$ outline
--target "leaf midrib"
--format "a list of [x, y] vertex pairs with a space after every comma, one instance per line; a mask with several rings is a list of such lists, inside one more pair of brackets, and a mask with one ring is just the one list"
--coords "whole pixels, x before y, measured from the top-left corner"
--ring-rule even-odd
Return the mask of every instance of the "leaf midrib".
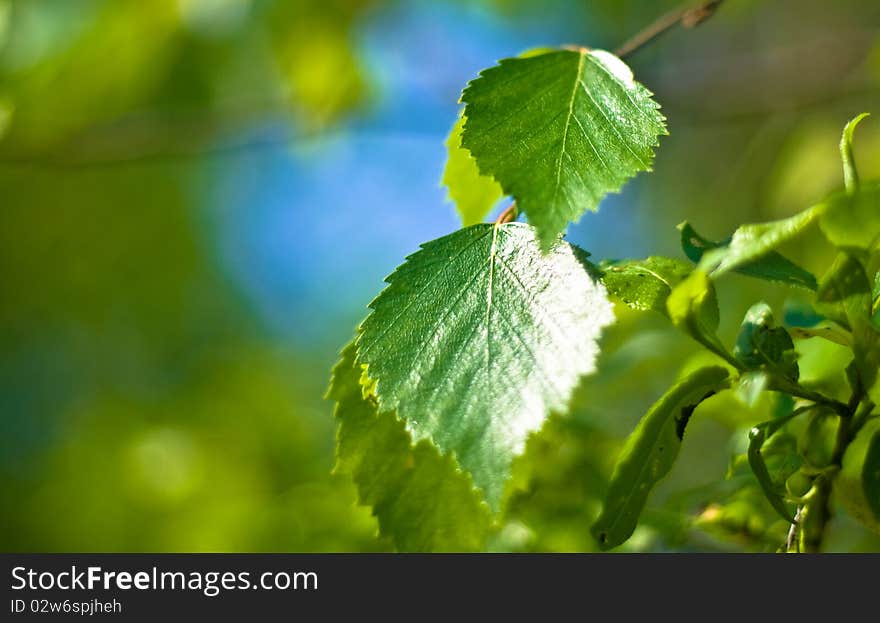
[[562, 137], [560, 152], [557, 159], [556, 176], [553, 199], [551, 203], [555, 205], [561, 183], [562, 160], [566, 153], [566, 147], [568, 131], [574, 114], [574, 104], [579, 84], [581, 84], [581, 76], [583, 69], [585, 60], [586, 52], [582, 50], [579, 53], [578, 67], [575, 73], [575, 80], [572, 87], [568, 107], [568, 111]]

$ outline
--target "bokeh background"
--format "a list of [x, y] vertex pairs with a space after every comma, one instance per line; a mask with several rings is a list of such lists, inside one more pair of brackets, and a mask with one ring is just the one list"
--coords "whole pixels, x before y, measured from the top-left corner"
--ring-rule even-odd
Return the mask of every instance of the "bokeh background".
[[[483, 68], [531, 47], [572, 43], [613, 49], [678, 2], [645, 1], [120, 0], [0, 0], [0, 550], [13, 551], [370, 551], [390, 549], [346, 477], [333, 474], [334, 422], [324, 395], [330, 367], [388, 273], [421, 243], [459, 227], [439, 182], [445, 157], [444, 138], [456, 118], [460, 89]], [[670, 124], [652, 175], [642, 175], [571, 229], [569, 237], [600, 259], [666, 254], [681, 256], [675, 224], [686, 218], [708, 237], [723, 238], [740, 222], [783, 218], [843, 185], [836, 145], [844, 122], [862, 110], [880, 115], [880, 4], [873, 0], [728, 0], [716, 17], [696, 30], [673, 32], [628, 59], [638, 78], [656, 93]], [[668, 384], [703, 355], [656, 317], [620, 312], [619, 324], [606, 335], [599, 373], [584, 382], [570, 417], [555, 417], [518, 464], [510, 516], [490, 544], [496, 550], [580, 551], [594, 548], [588, 533], [622, 438]], [[652, 498], [646, 518], [627, 548], [647, 550], [773, 550], [785, 531], [748, 478], [732, 461], [767, 401], [750, 410], [722, 396], [693, 419], [680, 463]], [[729, 344], [748, 305], [763, 297], [782, 315], [799, 293], [733, 276], [720, 284], [724, 336]], [[832, 523], [829, 550], [879, 550], [880, 541], [840, 514]], [[856, 153], [863, 178], [880, 177], [880, 120], [860, 127]], [[802, 373], [807, 380], [842, 362], [834, 347], [802, 341]], [[809, 238], [787, 253], [818, 272], [832, 252]]]

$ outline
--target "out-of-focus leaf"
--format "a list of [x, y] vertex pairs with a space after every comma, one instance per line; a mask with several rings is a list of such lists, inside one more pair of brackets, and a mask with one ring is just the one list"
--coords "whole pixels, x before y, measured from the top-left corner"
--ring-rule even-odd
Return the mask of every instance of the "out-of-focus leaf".
[[814, 337], [818, 337], [846, 347], [852, 347], [852, 338], [850, 333], [835, 324], [825, 323], [812, 327], [794, 327], [789, 329], [789, 333], [793, 339], [809, 339]]
[[880, 419], [875, 418], [868, 421], [857, 434], [846, 450], [842, 462], [842, 468], [835, 481], [833, 490], [837, 500], [855, 518], [868, 528], [880, 533]]
[[367, 374], [375, 383], [380, 411], [396, 411], [416, 440], [429, 439], [446, 454], [453, 453], [483, 491], [491, 507], [498, 511], [513, 458], [522, 452], [527, 436], [540, 428], [551, 411], [564, 412], [580, 377], [594, 371], [600, 333], [614, 318], [605, 288], [593, 278], [582, 251], [560, 240], [544, 253], [531, 226], [515, 222], [502, 225], [478, 224], [425, 244], [388, 278], [388, 287], [369, 305], [373, 310], [362, 325], [358, 346], [358, 362], [368, 365]]
[[353, 342], [343, 350], [341, 359], [334, 369], [328, 397], [336, 401], [335, 416], [338, 422], [336, 471], [350, 474], [356, 483], [361, 503], [372, 507], [383, 535], [389, 536], [401, 551], [478, 551], [484, 547], [490, 524], [490, 511], [482, 501], [469, 476], [461, 471], [453, 456], [442, 456], [433, 445], [424, 440], [414, 446], [401, 421], [392, 413], [378, 413], [374, 396], [364, 396], [360, 381], [361, 371], [355, 362], [356, 348]]
[[876, 520], [880, 521], [880, 432], [875, 431], [867, 443], [864, 460], [862, 468], [862, 488], [869, 506]]
[[275, 2], [271, 7], [269, 23], [276, 63], [286, 84], [292, 106], [309, 129], [320, 129], [337, 120], [350, 109], [362, 103], [366, 97], [368, 88], [361, 62], [352, 42], [353, 18], [362, 7], [353, 6], [347, 11], [336, 11], [319, 3], [287, 2]]
[[[33, 151], [60, 144], [92, 124], [115, 119], [139, 106], [156, 90], [159, 82], [169, 71], [181, 41], [173, 36], [179, 24], [177, 3], [161, 0], [152, 3], [125, 1], [97, 3], [74, 10], [95, 12], [81, 24], [83, 30], [69, 40], [52, 54], [38, 57], [21, 69], [5, 66], [0, 69], [4, 96], [8, 97], [15, 113], [4, 140], [19, 150]], [[11, 30], [25, 30], [25, 19], [51, 19], [50, 11], [42, 15], [17, 8], [11, 15]], [[10, 46], [27, 46], [28, 41], [12, 40]]]
[[765, 302], [759, 302], [752, 306], [745, 315], [733, 353], [749, 370], [765, 369], [793, 381], [797, 381], [799, 373], [793, 341], [785, 328], [775, 326], [772, 310]]
[[752, 370], [741, 375], [736, 387], [736, 394], [747, 406], [754, 407], [759, 399], [762, 392], [766, 389], [768, 382], [768, 378], [766, 372], [756, 370]]
[[840, 416], [827, 408], [818, 408], [811, 414], [806, 426], [799, 439], [798, 445], [800, 454], [809, 465], [816, 469], [822, 469], [828, 467], [832, 462], [837, 432], [840, 421]]
[[775, 510], [785, 519], [791, 523], [795, 523], [794, 513], [786, 506], [784, 499], [784, 484], [774, 482], [762, 453], [762, 448], [766, 440], [785, 425], [794, 415], [776, 419], [759, 424], [752, 428], [749, 435], [748, 461], [751, 468], [768, 500]]
[[696, 517], [694, 523], [695, 527], [728, 541], [743, 544], [763, 552], [774, 552], [785, 538], [788, 521], [777, 520], [778, 514], [773, 508], [766, 510], [765, 497], [758, 486], [740, 486], [724, 501], [711, 503]]
[[665, 121], [649, 91], [633, 79], [632, 72], [620, 59], [605, 51], [581, 49], [552, 51], [523, 58], [504, 59], [496, 66], [482, 72], [463, 92], [462, 99], [466, 104], [462, 144], [474, 157], [481, 173], [494, 177], [537, 229], [542, 248], [549, 249], [571, 221], [575, 221], [587, 210], [596, 210], [601, 199], [610, 192], [615, 192], [636, 173], [650, 169], [659, 135], [665, 133]]
[[448, 196], [455, 204], [464, 226], [472, 225], [483, 221], [503, 194], [501, 188], [493, 178], [481, 175], [475, 161], [468, 151], [461, 146], [461, 134], [466, 118], [462, 115], [455, 124], [446, 142], [448, 157], [442, 181], [448, 190]]
[[843, 250], [854, 253], [870, 250], [880, 238], [880, 183], [876, 182], [864, 185], [850, 193], [838, 193], [827, 199], [823, 204], [823, 209], [819, 223], [821, 231], [831, 243]]
[[824, 276], [817, 292], [817, 309], [837, 322], [848, 327], [852, 332], [855, 361], [864, 391], [874, 386], [880, 361], [880, 332], [872, 321], [872, 310], [873, 294], [871, 284], [861, 263], [848, 253], [840, 253], [832, 266]]
[[642, 260], [627, 260], [603, 263], [600, 267], [603, 272], [603, 282], [608, 289], [609, 293], [618, 298], [631, 308], [642, 311], [649, 310], [667, 314], [666, 301], [673, 288], [691, 272], [692, 267], [683, 261], [667, 257], [653, 256]]
[[708, 348], [719, 354], [726, 352], [716, 333], [719, 323], [719, 307], [713, 284], [704, 272], [697, 269], [673, 289], [666, 301], [668, 315], [674, 325]]
[[632, 535], [651, 490], [671, 469], [679, 452], [687, 423], [699, 403], [720, 389], [729, 373], [722, 367], [708, 367], [697, 370], [673, 387], [657, 402], [653, 405], [627, 440], [614, 470], [603, 510], [590, 530], [603, 550], [619, 546]]
[[872, 316], [875, 326], [880, 327], [880, 270], [875, 275], [875, 276], [872, 294]]
[[787, 219], [766, 223], [744, 225], [737, 229], [731, 238], [720, 242], [711, 241], [699, 235], [687, 221], [679, 225], [682, 247], [688, 258], [714, 278], [731, 271], [762, 279], [816, 290], [816, 279], [812, 274], [786, 258], [774, 249], [803, 232], [818, 217], [818, 210], [811, 209]]
[[860, 122], [869, 116], [869, 113], [862, 113], [851, 120], [847, 123], [842, 133], [840, 144], [840, 150], [844, 173], [845, 187], [849, 193], [853, 193], [858, 190], [859, 184], [859, 180], [853, 153], [853, 136], [856, 129]]

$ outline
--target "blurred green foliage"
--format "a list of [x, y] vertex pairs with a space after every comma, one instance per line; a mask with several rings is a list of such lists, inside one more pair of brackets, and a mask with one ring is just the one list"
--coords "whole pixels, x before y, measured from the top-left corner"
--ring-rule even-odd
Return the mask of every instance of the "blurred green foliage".
[[[0, 0], [0, 482], [0, 549], [48, 551], [366, 551], [387, 549], [369, 509], [357, 506], [354, 485], [333, 475], [334, 423], [323, 394], [338, 343], [296, 348], [272, 335], [218, 263], [202, 205], [216, 171], [209, 153], [257, 121], [285, 116], [304, 134], [325, 132], [368, 110], [375, 92], [356, 34], [366, 19], [381, 19], [391, 2], [356, 0], [70, 0]], [[842, 185], [837, 146], [841, 124], [863, 109], [880, 115], [880, 6], [872, 1], [784, 0], [776, 3], [730, 2], [706, 27], [665, 37], [630, 60], [636, 73], [663, 105], [672, 135], [662, 142], [653, 174], [640, 182], [632, 229], [648, 235], [651, 252], [680, 256], [675, 224], [686, 218], [711, 240], [725, 239], [737, 224], [787, 217]], [[491, 540], [495, 550], [586, 551], [596, 549], [588, 528], [598, 512], [615, 457], [637, 420], [677, 377], [712, 359], [676, 335], [663, 318], [618, 308], [619, 322], [605, 335], [598, 373], [583, 381], [572, 415], [556, 416], [517, 463], [509, 519]], [[745, 454], [750, 426], [771, 418], [776, 406], [769, 397], [748, 408], [727, 393], [708, 400], [692, 421], [677, 464], [651, 497], [642, 524], [625, 548], [636, 550], [775, 550], [787, 529], [736, 456]], [[582, 43], [613, 48], [675, 2], [584, 2]], [[731, 345], [750, 302], [765, 299], [778, 316], [797, 302], [799, 292], [732, 275], [718, 283], [722, 340]], [[820, 389], [845, 398], [845, 349], [823, 340], [797, 340], [802, 384], [817, 380], [827, 368], [842, 371]], [[880, 550], [880, 541], [842, 513], [831, 523], [830, 550]], [[541, 31], [546, 3], [529, 0], [482, 3], [522, 29]], [[880, 178], [880, 124], [865, 121], [855, 151], [864, 180]], [[829, 263], [832, 252], [805, 240], [784, 253], [811, 271]]]

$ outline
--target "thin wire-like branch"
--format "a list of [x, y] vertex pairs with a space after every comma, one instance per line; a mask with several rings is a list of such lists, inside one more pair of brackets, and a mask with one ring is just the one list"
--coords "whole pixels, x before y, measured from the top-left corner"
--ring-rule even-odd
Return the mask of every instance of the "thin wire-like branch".
[[683, 7], [663, 16], [635, 35], [616, 50], [615, 55], [622, 58], [631, 54], [659, 37], [679, 25], [685, 28], [694, 28], [709, 19], [716, 12], [724, 0], [709, 0], [696, 7]]

